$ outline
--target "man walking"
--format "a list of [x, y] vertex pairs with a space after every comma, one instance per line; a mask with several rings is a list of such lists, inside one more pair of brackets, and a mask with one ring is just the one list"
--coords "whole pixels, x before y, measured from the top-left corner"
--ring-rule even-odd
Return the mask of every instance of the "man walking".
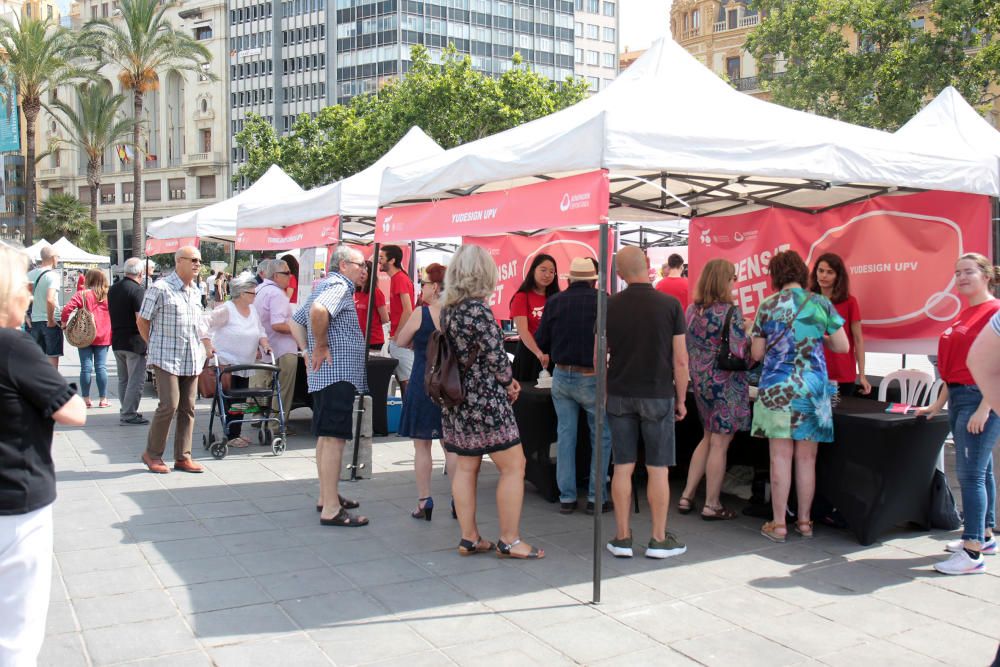
[[313, 403], [313, 433], [317, 438], [316, 455], [320, 486], [321, 525], [355, 527], [369, 524], [367, 517], [350, 515], [346, 508], [357, 507], [357, 503], [340, 497], [338, 486], [343, 453], [347, 440], [353, 438], [353, 413], [356, 393], [368, 392], [365, 362], [365, 342], [358, 321], [353, 299], [354, 287], [366, 265], [360, 252], [346, 246], [338, 246], [331, 254], [331, 273], [312, 293], [306, 302], [293, 316], [291, 331], [299, 346], [307, 351], [308, 387]]
[[683, 419], [686, 413], [684, 401], [688, 382], [688, 365], [683, 314], [678, 301], [655, 290], [650, 284], [645, 256], [638, 247], [626, 247], [616, 254], [617, 274], [629, 285], [624, 291], [609, 298], [607, 309], [607, 339], [610, 358], [607, 376], [607, 413], [613, 441], [614, 473], [612, 484], [617, 535], [606, 546], [615, 557], [632, 557], [632, 535], [629, 523], [633, 472], [637, 459], [640, 432], [645, 446], [645, 459], [648, 476], [647, 496], [650, 507], [652, 534], [645, 553], [647, 557], [660, 559], [682, 554], [687, 550], [672, 533], [666, 532], [669, 497], [668, 466], [675, 465], [674, 418]]
[[656, 289], [665, 294], [675, 297], [680, 302], [682, 313], [686, 312], [689, 301], [689, 283], [687, 278], [683, 276], [684, 259], [681, 255], [674, 253], [669, 256], [666, 264], [662, 267], [665, 272], [663, 278], [656, 284]]
[[[253, 306], [257, 311], [279, 368], [278, 380], [281, 386], [281, 401], [284, 407], [286, 424], [286, 435], [294, 435], [287, 425], [288, 416], [291, 411], [297, 373], [298, 347], [290, 329], [291, 307], [286, 293], [291, 273], [285, 261], [275, 259], [262, 261], [258, 270], [264, 281], [257, 287]], [[271, 373], [259, 372], [254, 379], [254, 385], [268, 387], [271, 383]], [[272, 411], [276, 413], [278, 409], [278, 401], [276, 396], [272, 401]]]
[[108, 306], [112, 331], [112, 349], [116, 360], [118, 380], [118, 393], [120, 400], [120, 424], [141, 425], [150, 423], [138, 411], [146, 376], [146, 342], [140, 334], [138, 320], [145, 293], [142, 283], [149, 267], [140, 258], [129, 258], [124, 265], [124, 279], [114, 283], [108, 293]]
[[[542, 352], [549, 355], [555, 366], [553, 374], [551, 395], [557, 416], [557, 481], [560, 493], [560, 513], [569, 514], [577, 509], [577, 493], [576, 454], [578, 417], [581, 406], [586, 412], [589, 425], [592, 457], [596, 447], [595, 409], [596, 401], [596, 378], [594, 366], [594, 337], [597, 309], [597, 292], [595, 287], [598, 274], [593, 261], [578, 256], [571, 261], [568, 289], [549, 297], [535, 339]], [[610, 431], [605, 427], [601, 435], [602, 453], [602, 470], [595, 472], [591, 464], [586, 512], [591, 515], [595, 510], [595, 477], [605, 484], [602, 512], [611, 511], [605, 482], [611, 453]]]
[[414, 286], [407, 273], [402, 268], [403, 253], [399, 246], [385, 245], [379, 251], [379, 269], [390, 276], [390, 300], [389, 304], [390, 324], [390, 336], [388, 351], [391, 357], [399, 361], [395, 371], [402, 393], [406, 390], [413, 364], [413, 350], [397, 346], [395, 340], [396, 334], [405, 324], [413, 310]]
[[29, 272], [27, 278], [33, 287], [33, 300], [30, 313], [31, 335], [55, 368], [59, 367], [59, 360], [63, 353], [63, 332], [57, 319], [61, 311], [60, 294], [62, 279], [61, 272], [56, 268], [59, 259], [53, 247], [47, 246], [40, 250], [41, 261], [39, 267]]
[[171, 423], [176, 415], [174, 447], [174, 470], [193, 473], [203, 473], [203, 467], [191, 459], [191, 452], [198, 378], [206, 360], [206, 351], [201, 342], [203, 336], [201, 295], [193, 281], [201, 268], [201, 257], [197, 247], [185, 246], [175, 252], [175, 272], [153, 283], [145, 294], [137, 321], [140, 334], [147, 343], [148, 365], [153, 367], [159, 396], [159, 404], [154, 414], [142, 460], [151, 472], [164, 474], [170, 472], [162, 459]]

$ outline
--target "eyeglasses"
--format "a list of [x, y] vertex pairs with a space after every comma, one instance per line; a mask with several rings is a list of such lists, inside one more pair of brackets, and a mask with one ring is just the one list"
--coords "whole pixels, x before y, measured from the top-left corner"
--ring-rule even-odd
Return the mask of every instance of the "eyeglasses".
[[277, 275], [284, 275], [288, 276], [292, 274], [291, 273], [290, 271], [279, 271], [274, 273]]
[[363, 262], [359, 262], [355, 261], [345, 260], [345, 263], [352, 264], [359, 267], [363, 269], [366, 269], [366, 264]]
[[183, 257], [178, 258], [187, 260], [193, 264], [198, 264], [199, 266], [202, 262], [203, 261], [199, 258]]

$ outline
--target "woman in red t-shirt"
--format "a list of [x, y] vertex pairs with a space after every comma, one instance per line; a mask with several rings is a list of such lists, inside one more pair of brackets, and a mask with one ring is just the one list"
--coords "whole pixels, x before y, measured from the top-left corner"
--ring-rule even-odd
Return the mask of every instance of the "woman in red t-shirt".
[[[374, 296], [374, 303], [375, 307], [371, 314], [369, 347], [373, 350], [380, 350], [385, 342], [383, 324], [390, 322], [384, 293], [376, 286]], [[364, 333], [369, 303], [369, 290], [372, 265], [370, 261], [365, 261], [365, 268], [355, 285], [354, 300], [358, 316], [359, 325]]]
[[536, 380], [542, 368], [549, 369], [549, 357], [541, 351], [534, 338], [541, 320], [547, 298], [560, 291], [558, 282], [556, 261], [552, 256], [545, 254], [538, 254], [532, 262], [526, 277], [510, 301], [510, 313], [520, 338], [513, 364], [513, 377], [520, 382]]
[[833, 303], [837, 312], [845, 320], [844, 329], [847, 334], [850, 347], [847, 353], [836, 353], [824, 348], [828, 378], [838, 383], [840, 395], [853, 395], [857, 390], [856, 381], [861, 384], [860, 394], [870, 394], [872, 388], [865, 375], [865, 355], [859, 304], [856, 298], [849, 293], [849, 277], [844, 263], [840, 256], [833, 253], [827, 253], [820, 256], [814, 264], [810, 277], [810, 288], [814, 293], [821, 294]]
[[983, 554], [996, 554], [997, 545], [993, 532], [995, 521], [996, 486], [994, 477], [992, 450], [1000, 438], [1000, 418], [983, 397], [972, 376], [967, 364], [968, 352], [976, 337], [1000, 308], [1000, 301], [990, 293], [990, 286], [1000, 284], [1000, 267], [996, 267], [985, 257], [977, 253], [967, 253], [960, 257], [955, 270], [956, 291], [970, 304], [940, 336], [938, 351], [938, 366], [942, 379], [946, 384], [933, 404], [917, 411], [918, 415], [934, 416], [947, 403], [956, 456], [956, 472], [961, 490], [964, 525], [962, 539], [948, 543], [945, 549], [953, 554], [946, 560], [935, 564], [935, 569], [944, 574], [974, 574], [986, 571]]

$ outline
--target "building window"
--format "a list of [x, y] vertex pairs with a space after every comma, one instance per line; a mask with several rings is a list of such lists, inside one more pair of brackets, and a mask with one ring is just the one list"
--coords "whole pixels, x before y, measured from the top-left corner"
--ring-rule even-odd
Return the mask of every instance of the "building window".
[[602, 53], [602, 66], [608, 68], [612, 68], [612, 69], [616, 67], [616, 62], [615, 54], [611, 53]]
[[586, 53], [586, 65], [597, 66], [599, 63], [599, 53], [596, 51], [592, 51], [588, 50]]
[[168, 180], [168, 196], [169, 200], [183, 200], [186, 198], [185, 193], [185, 178], [172, 178]]
[[91, 200], [91, 190], [89, 185], [85, 186], [80, 186], [78, 189], [78, 198], [82, 203], [90, 205]]
[[588, 76], [586, 79], [592, 92], [598, 92], [600, 84], [600, 79], [597, 77]]
[[741, 78], [741, 61], [740, 57], [728, 57], [726, 60], [726, 73], [730, 81], [733, 82]]
[[574, 22], [575, 37], [580, 38], [584, 37], [584, 27], [582, 22]]
[[700, 10], [695, 9], [691, 13], [691, 28], [693, 32], [697, 34], [700, 30]]
[[130, 203], [134, 201], [134, 184], [131, 182], [122, 182], [122, 203]]
[[212, 133], [211, 129], [203, 129], [199, 132], [200, 136], [201, 152], [206, 153], [210, 152], [212, 149]]
[[603, 6], [603, 15], [610, 17], [615, 17], [615, 3], [611, 2], [605, 1], [602, 6]]
[[613, 43], [616, 41], [616, 29], [612, 27], [603, 27], [603, 41]]
[[727, 11], [727, 29], [734, 29], [738, 27], [738, 15], [737, 10], [733, 9]]
[[194, 29], [194, 35], [196, 40], [207, 40], [212, 38], [212, 28], [209, 24], [205, 26], [199, 26]]
[[216, 197], [216, 179], [214, 175], [207, 175], [203, 176], [199, 176], [198, 179], [199, 198], [203, 199]]
[[587, 24], [586, 29], [586, 38], [589, 39], [598, 40], [600, 36], [600, 29], [598, 25]]
[[584, 50], [579, 48], [574, 49], [575, 55], [575, 62], [580, 63], [584, 63]]
[[161, 201], [161, 181], [157, 179], [155, 180], [148, 180], [144, 182], [145, 196], [145, 201], [149, 202], [154, 201]]
[[108, 204], [114, 204], [116, 200], [115, 186], [114, 184], [100, 185], [100, 198], [99, 202], [103, 205]]
[[600, 0], [586, 0], [586, 11], [593, 14], [597, 14], [600, 13]]

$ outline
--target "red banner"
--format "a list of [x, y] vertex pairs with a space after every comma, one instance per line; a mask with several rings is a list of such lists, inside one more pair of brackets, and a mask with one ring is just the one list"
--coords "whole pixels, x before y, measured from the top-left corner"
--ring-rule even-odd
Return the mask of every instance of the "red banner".
[[182, 247], [189, 246], [199, 247], [199, 237], [183, 237], [172, 239], [163, 239], [147, 238], [145, 249], [146, 256], [150, 256], [160, 254], [172, 254]]
[[[479, 237], [462, 237], [463, 244], [477, 245], [487, 250], [494, 259], [499, 269], [500, 280], [489, 302], [497, 320], [509, 320], [509, 303], [525, 278], [532, 262], [538, 254], [550, 254], [556, 261], [560, 284], [563, 289], [568, 285], [564, 276], [569, 273], [571, 260], [575, 257], [587, 257], [598, 259], [600, 232], [596, 230], [582, 232], [558, 231], [541, 235], [529, 236], [508, 235]], [[609, 231], [609, 249], [613, 253], [612, 234]]]
[[489, 192], [420, 204], [378, 209], [375, 239], [381, 243], [429, 238], [451, 237], [472, 234], [480, 235], [553, 228], [596, 225], [607, 219], [609, 203], [609, 183], [606, 171], [602, 170], [500, 191]]
[[[718, 257], [729, 259], [737, 266], [737, 283], [733, 294], [746, 316], [753, 316], [761, 300], [773, 292], [766, 267], [775, 253], [790, 249], [797, 250], [810, 267], [822, 253], [835, 252], [844, 260], [850, 279], [850, 291], [859, 301], [865, 338], [877, 342], [873, 349], [933, 352], [930, 340], [935, 340], [964, 305], [954, 291], [953, 267], [960, 253], [975, 252], [990, 255], [990, 208], [989, 197], [937, 191], [901, 196], [885, 196], [813, 215], [775, 208], [734, 216], [692, 219], [690, 227], [689, 263], [692, 288], [707, 260]], [[877, 341], [924, 341], [918, 347], [882, 344]]]
[[238, 250], [279, 250], [320, 247], [337, 243], [340, 216], [334, 215], [325, 218], [281, 228], [241, 228], [237, 230], [235, 243]]

